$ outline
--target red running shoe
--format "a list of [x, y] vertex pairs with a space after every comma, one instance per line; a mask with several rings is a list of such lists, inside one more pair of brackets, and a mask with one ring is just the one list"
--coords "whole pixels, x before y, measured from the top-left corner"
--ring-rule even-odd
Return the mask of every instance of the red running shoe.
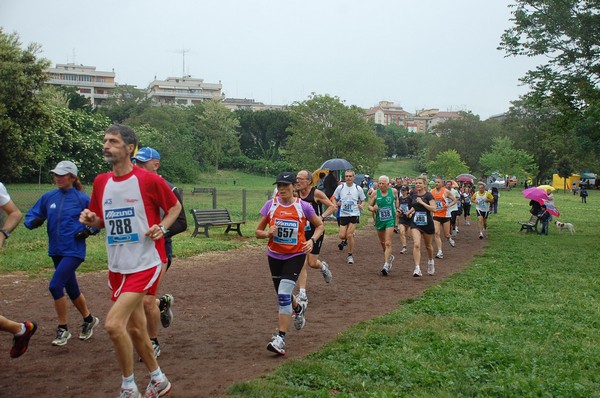
[[17, 358], [24, 354], [27, 350], [29, 341], [36, 331], [38, 326], [35, 322], [28, 322], [24, 322], [26, 330], [23, 335], [13, 337], [13, 345], [10, 352], [10, 358]]

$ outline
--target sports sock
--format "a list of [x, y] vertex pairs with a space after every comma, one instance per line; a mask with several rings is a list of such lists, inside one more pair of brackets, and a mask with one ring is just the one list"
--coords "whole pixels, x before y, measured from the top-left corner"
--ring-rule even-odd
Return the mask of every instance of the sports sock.
[[151, 379], [161, 382], [165, 380], [165, 376], [160, 367], [159, 367], [154, 371], [150, 372]]
[[64, 324], [65, 325], [60, 325], [59, 323], [58, 328], [60, 328], [66, 330], [68, 330], [68, 325]]
[[135, 383], [134, 375], [132, 374], [133, 375], [127, 377], [123, 376], [122, 377], [122, 383], [121, 388], [124, 389], [136, 389], [137, 391], [137, 386]]
[[93, 317], [91, 313], [86, 317], [84, 318], [84, 322], [89, 323], [93, 322]]
[[25, 323], [21, 323], [21, 328], [20, 332], [19, 332], [13, 335], [16, 336], [21, 336], [25, 333], [27, 329], [26, 328]]

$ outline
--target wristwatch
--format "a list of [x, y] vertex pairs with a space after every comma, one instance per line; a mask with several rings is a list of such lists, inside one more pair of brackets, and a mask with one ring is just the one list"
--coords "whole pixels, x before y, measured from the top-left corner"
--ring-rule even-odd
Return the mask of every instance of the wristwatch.
[[4, 229], [0, 229], [0, 231], [5, 237], [5, 239], [8, 239], [9, 238], [11, 234], [8, 230]]
[[314, 246], [315, 244], [316, 246], [316, 240], [315, 239], [311, 237], [310, 239], [312, 240]]
[[158, 225], [163, 235], [165, 236], [167, 235], [169, 231], [162, 225]]

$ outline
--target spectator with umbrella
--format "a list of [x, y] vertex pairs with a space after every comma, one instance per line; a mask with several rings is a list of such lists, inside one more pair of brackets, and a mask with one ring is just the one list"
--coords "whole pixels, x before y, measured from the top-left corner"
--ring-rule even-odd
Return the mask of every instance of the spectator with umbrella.
[[544, 200], [550, 201], [550, 200], [545, 190], [541, 189], [537, 187], [532, 187], [524, 190], [522, 194], [525, 198], [530, 199], [529, 205], [531, 206], [530, 213], [537, 216], [541, 210], [541, 205], [544, 204]]

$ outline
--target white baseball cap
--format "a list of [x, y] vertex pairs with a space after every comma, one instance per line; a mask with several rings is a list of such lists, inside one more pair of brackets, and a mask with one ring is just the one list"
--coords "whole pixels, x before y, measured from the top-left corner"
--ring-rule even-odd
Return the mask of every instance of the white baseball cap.
[[78, 170], [77, 166], [72, 162], [70, 161], [66, 161], [66, 160], [58, 163], [54, 169], [50, 170], [50, 173], [57, 174], [55, 175], [59, 175], [74, 174], [72, 175], [77, 176]]

